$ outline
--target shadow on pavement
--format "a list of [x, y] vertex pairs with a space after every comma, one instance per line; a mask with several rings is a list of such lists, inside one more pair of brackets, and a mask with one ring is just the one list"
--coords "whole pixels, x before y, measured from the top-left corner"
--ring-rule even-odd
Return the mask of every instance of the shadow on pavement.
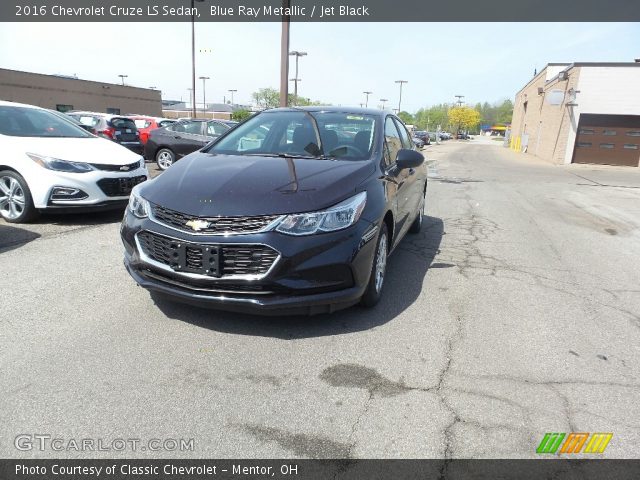
[[88, 226], [112, 223], [121, 222], [126, 207], [124, 207], [112, 210], [91, 212], [73, 213], [75, 212], [63, 213], [42, 213], [32, 224], [51, 224], [65, 226], [72, 226], [76, 225], [83, 226]]
[[34, 232], [21, 228], [8, 225], [9, 224], [0, 223], [0, 254], [20, 247], [40, 237], [39, 233]]
[[444, 231], [442, 219], [425, 216], [422, 232], [416, 235], [407, 234], [390, 258], [387, 269], [383, 298], [374, 309], [366, 309], [356, 306], [330, 314], [326, 314], [309, 317], [301, 316], [266, 317], [224, 312], [173, 302], [160, 295], [152, 294], [152, 298], [156, 305], [168, 318], [183, 321], [201, 327], [221, 332], [245, 335], [272, 337], [284, 339], [296, 339], [345, 334], [371, 329], [391, 321], [415, 302], [421, 293], [427, 273], [439, 248]]

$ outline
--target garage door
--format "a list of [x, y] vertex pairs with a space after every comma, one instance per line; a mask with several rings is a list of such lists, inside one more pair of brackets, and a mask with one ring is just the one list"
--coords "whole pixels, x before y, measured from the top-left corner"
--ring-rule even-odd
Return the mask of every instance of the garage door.
[[633, 166], [638, 167], [640, 163], [640, 116], [624, 115], [607, 115], [581, 114], [574, 151], [573, 162], [578, 163], [617, 165]]

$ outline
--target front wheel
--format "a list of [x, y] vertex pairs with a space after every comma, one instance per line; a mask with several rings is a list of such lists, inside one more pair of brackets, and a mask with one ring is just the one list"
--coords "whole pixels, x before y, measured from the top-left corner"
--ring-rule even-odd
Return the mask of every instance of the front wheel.
[[175, 161], [175, 155], [172, 150], [166, 148], [162, 148], [157, 152], [156, 157], [156, 162], [159, 168], [164, 171], [168, 169]]
[[0, 171], [0, 214], [4, 220], [10, 223], [25, 223], [30, 221], [37, 217], [38, 213], [34, 206], [30, 191], [26, 182], [22, 176], [12, 171]]
[[381, 225], [377, 241], [370, 278], [365, 292], [360, 301], [361, 305], [368, 308], [375, 306], [379, 301], [382, 295], [382, 288], [383, 288], [389, 249], [389, 239], [387, 225], [383, 222]]

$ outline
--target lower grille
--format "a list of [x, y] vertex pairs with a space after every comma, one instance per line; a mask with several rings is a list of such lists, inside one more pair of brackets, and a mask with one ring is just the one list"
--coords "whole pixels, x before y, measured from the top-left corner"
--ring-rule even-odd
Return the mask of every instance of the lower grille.
[[247, 294], [270, 295], [277, 292], [268, 286], [260, 285], [226, 284], [211, 284], [207, 285], [195, 282], [189, 280], [177, 279], [170, 276], [154, 270], [147, 269], [140, 271], [143, 275], [149, 278], [184, 289], [199, 292], [226, 294]]
[[137, 237], [143, 252], [146, 256], [169, 267], [176, 272], [194, 273], [213, 277], [238, 276], [258, 276], [266, 274], [278, 258], [278, 252], [269, 247], [262, 245], [227, 245], [223, 244], [215, 245], [196, 244], [167, 237], [152, 232], [144, 231], [138, 233]]
[[110, 197], [125, 196], [129, 195], [134, 186], [147, 180], [147, 177], [143, 175], [144, 176], [113, 178], [105, 178], [98, 181], [97, 184], [104, 193], [106, 195]]

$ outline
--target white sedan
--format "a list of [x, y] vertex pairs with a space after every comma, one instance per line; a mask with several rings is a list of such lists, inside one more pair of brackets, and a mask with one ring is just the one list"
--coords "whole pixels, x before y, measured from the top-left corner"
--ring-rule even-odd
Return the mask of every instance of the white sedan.
[[0, 101], [0, 210], [0, 214], [7, 222], [18, 223], [28, 222], [36, 217], [40, 210], [55, 210], [100, 209], [124, 206], [133, 187], [149, 178], [144, 160], [141, 156], [111, 141], [95, 136], [60, 116], [45, 109], [29, 105]]

